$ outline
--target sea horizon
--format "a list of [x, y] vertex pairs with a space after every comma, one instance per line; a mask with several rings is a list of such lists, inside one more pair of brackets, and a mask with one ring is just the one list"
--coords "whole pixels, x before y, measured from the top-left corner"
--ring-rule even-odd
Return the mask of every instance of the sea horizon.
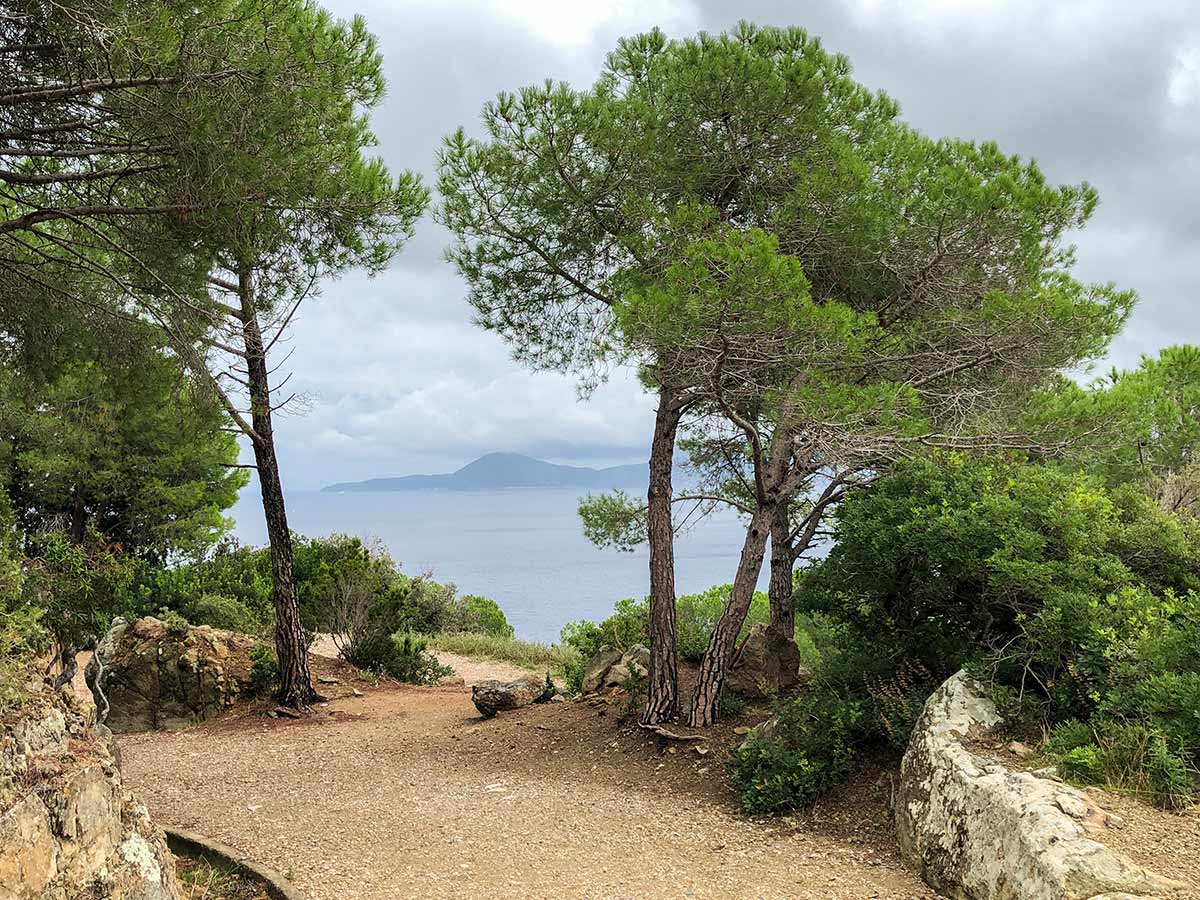
[[[563, 624], [581, 619], [598, 620], [608, 617], [617, 601], [627, 597], [644, 597], [648, 592], [648, 556], [644, 546], [630, 553], [595, 547], [584, 536], [577, 510], [579, 499], [589, 492], [573, 488], [501, 488], [485, 490], [411, 490], [388, 492], [323, 492], [315, 489], [287, 492], [288, 521], [292, 531], [311, 537], [342, 533], [380, 541], [408, 576], [429, 572], [436, 581], [454, 583], [460, 593], [483, 595], [497, 601], [519, 638], [557, 643]], [[745, 530], [733, 511], [720, 510], [676, 537], [677, 594], [696, 593], [733, 580]], [[265, 545], [266, 533], [258, 492], [248, 485], [228, 514], [235, 520], [234, 535], [242, 544]], [[758, 585], [765, 590], [768, 574], [765, 564]]]

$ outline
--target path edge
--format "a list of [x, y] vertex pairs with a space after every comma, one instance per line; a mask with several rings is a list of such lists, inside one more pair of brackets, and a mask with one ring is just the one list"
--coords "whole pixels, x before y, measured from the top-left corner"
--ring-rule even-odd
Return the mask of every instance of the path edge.
[[198, 856], [209, 861], [216, 861], [233, 868], [261, 882], [272, 900], [307, 900], [306, 896], [281, 875], [273, 870], [250, 859], [232, 847], [188, 830], [169, 827], [162, 827], [170, 851], [192, 856]]

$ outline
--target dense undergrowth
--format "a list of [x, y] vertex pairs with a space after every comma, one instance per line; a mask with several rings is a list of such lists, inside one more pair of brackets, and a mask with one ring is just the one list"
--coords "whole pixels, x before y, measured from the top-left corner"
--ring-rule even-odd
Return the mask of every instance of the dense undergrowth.
[[1140, 490], [1107, 488], [1094, 477], [1053, 467], [949, 459], [908, 464], [843, 506], [835, 522], [835, 545], [826, 559], [797, 574], [796, 606], [828, 623], [829, 635], [811, 692], [780, 707], [778, 726], [770, 737], [754, 737], [734, 755], [729, 771], [747, 809], [762, 811], [802, 806], [845, 777], [854, 758], [871, 751], [903, 752], [926, 697], [947, 676], [964, 666], [992, 685], [1009, 719], [1022, 726], [1054, 728], [1047, 750], [1068, 778], [1129, 788], [1165, 807], [1180, 807], [1194, 801], [1200, 748], [1200, 552], [1200, 530], [1193, 519], [1167, 514]]

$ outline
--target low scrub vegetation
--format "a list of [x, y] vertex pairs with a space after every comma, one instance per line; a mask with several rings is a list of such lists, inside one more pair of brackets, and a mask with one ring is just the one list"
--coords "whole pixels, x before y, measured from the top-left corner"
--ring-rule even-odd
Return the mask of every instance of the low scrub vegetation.
[[453, 632], [434, 635], [427, 642], [431, 649], [477, 659], [507, 662], [526, 668], [559, 671], [578, 662], [581, 658], [577, 650], [566, 644], [553, 645], [484, 633], [470, 632]]
[[796, 604], [828, 622], [835, 641], [825, 647], [812, 692], [784, 704], [773, 736], [753, 739], [734, 755], [729, 771], [747, 809], [762, 810], [804, 805], [846, 773], [848, 759], [871, 750], [903, 751], [926, 696], [946, 677], [964, 665], [995, 685], [1009, 711], [1034, 722], [1058, 723], [1049, 750], [1074, 780], [1129, 787], [1165, 806], [1180, 806], [1194, 799], [1200, 738], [1200, 547], [1200, 531], [1194, 519], [1168, 514], [1140, 490], [1109, 487], [1091, 476], [1053, 466], [967, 460], [953, 456], [904, 465], [867, 492], [846, 502], [835, 519], [836, 544], [827, 558], [800, 573]]

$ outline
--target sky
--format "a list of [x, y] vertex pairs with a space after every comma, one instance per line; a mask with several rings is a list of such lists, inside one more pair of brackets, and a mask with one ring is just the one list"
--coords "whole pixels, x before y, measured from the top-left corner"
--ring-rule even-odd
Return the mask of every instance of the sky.
[[[1071, 237], [1078, 247], [1077, 278], [1135, 289], [1141, 302], [1108, 360], [1123, 368], [1171, 343], [1200, 341], [1195, 313], [1200, 287], [1200, 0], [803, 0], [587, 0], [324, 0], [338, 17], [361, 14], [380, 39], [389, 93], [372, 118], [384, 160], [395, 170], [416, 170], [431, 184], [441, 138], [459, 126], [477, 132], [481, 107], [499, 92], [553, 78], [586, 88], [619, 38], [657, 26], [673, 37], [730, 28], [743, 18], [760, 24], [799, 25], [850, 58], [859, 81], [900, 101], [903, 119], [931, 136], [997, 141], [1004, 151], [1035, 158], [1054, 182], [1089, 182], [1100, 191], [1101, 205], [1087, 228]], [[576, 464], [601, 465], [645, 459], [654, 409], [630, 372], [621, 370], [584, 402], [569, 377], [523, 370], [498, 338], [473, 326], [464, 283], [441, 257], [449, 235], [427, 216], [388, 271], [372, 279], [350, 274], [325, 286], [320, 296], [306, 303], [290, 335], [292, 382], [309, 402], [277, 423], [285, 484], [304, 491], [335, 481], [410, 473], [448, 471], [488, 451], [513, 451]]]

